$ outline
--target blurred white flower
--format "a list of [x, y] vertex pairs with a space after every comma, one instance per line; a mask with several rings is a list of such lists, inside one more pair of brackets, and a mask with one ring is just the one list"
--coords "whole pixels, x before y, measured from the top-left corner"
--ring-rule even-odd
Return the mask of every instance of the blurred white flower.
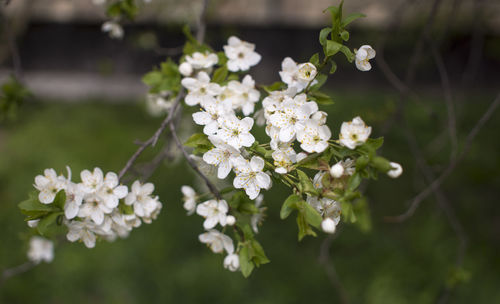
[[258, 64], [261, 59], [260, 55], [254, 51], [255, 49], [255, 45], [241, 40], [235, 36], [231, 36], [228, 40], [228, 45], [223, 46], [225, 54], [228, 58], [227, 66], [229, 71], [235, 72], [240, 71], [244, 71], [248, 70], [252, 66]]
[[264, 167], [264, 161], [262, 158], [255, 156], [249, 161], [240, 156], [240, 157], [232, 159], [235, 170], [236, 176], [233, 182], [233, 186], [238, 189], [243, 188], [251, 200], [255, 199], [259, 194], [261, 189], [269, 189], [271, 186], [271, 181], [270, 176], [262, 171]]
[[215, 253], [222, 253], [225, 249], [228, 254], [232, 254], [234, 251], [234, 247], [233, 240], [228, 236], [216, 230], [212, 229], [198, 236], [200, 241], [201, 242], [207, 244], [211, 250]]
[[53, 261], [54, 255], [54, 249], [53, 242], [44, 238], [37, 236], [33, 236], [30, 240], [29, 245], [29, 249], [27, 253], [28, 259], [33, 262], [38, 264], [43, 261], [48, 263]]
[[237, 271], [239, 268], [239, 257], [237, 254], [231, 253], [233, 254], [228, 254], [225, 258], [223, 263], [224, 267], [225, 268], [233, 272]]
[[108, 32], [110, 37], [116, 39], [122, 39], [124, 35], [124, 31], [121, 25], [115, 21], [106, 21], [106, 22], [102, 24], [101, 30], [104, 32]]
[[183, 198], [184, 202], [183, 207], [188, 211], [188, 215], [190, 215], [194, 213], [196, 209], [196, 193], [193, 188], [189, 186], [184, 185], [181, 187], [181, 191], [183, 194]]
[[390, 162], [392, 169], [387, 172], [387, 175], [392, 178], [396, 178], [400, 176], [402, 174], [403, 170], [402, 166], [398, 163], [392, 162]]

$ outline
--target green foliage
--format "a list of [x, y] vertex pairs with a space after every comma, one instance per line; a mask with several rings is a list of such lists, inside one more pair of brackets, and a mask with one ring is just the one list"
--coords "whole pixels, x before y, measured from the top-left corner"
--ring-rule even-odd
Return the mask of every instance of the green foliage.
[[28, 200], [26, 200], [18, 204], [18, 206], [22, 213], [26, 215], [25, 221], [39, 219], [39, 221], [36, 227], [37, 232], [42, 236], [47, 237], [52, 237], [64, 233], [66, 230], [66, 226], [62, 224], [62, 215], [64, 211], [64, 207], [66, 202], [66, 195], [64, 190], [60, 190], [56, 195], [53, 202], [49, 204], [43, 204], [39, 201], [35, 192], [31, 193]]
[[150, 72], [143, 76], [142, 81], [150, 87], [149, 93], [157, 94], [162, 92], [169, 91], [173, 92], [176, 94], [178, 93], [181, 87], [180, 80], [181, 82], [181, 76], [179, 72], [177, 64], [175, 64], [170, 58], [165, 62], [161, 63], [160, 69], [155, 68]]
[[118, 0], [108, 5], [107, 10], [107, 14], [109, 17], [119, 19], [124, 18], [130, 20], [134, 20], [138, 13], [138, 7], [135, 0]]
[[302, 171], [297, 169], [296, 171], [299, 179], [299, 184], [298, 184], [300, 192], [303, 193], [313, 195], [318, 195], [318, 191], [317, 190], [314, 186], [308, 175]]
[[299, 195], [293, 194], [286, 199], [281, 208], [280, 214], [280, 218], [282, 219], [286, 219], [293, 211], [298, 209], [299, 207], [299, 202], [302, 201], [302, 197], [299, 196]]
[[194, 133], [189, 139], [188, 137], [187, 141], [183, 144], [189, 147], [195, 148], [193, 152], [195, 154], [202, 154], [210, 150], [214, 147], [210, 141], [209, 140], [207, 135], [203, 133]]
[[13, 119], [17, 116], [17, 111], [24, 101], [31, 96], [30, 91], [21, 83], [14, 77], [10, 77], [1, 87], [0, 96], [0, 122], [8, 118]]
[[228, 69], [226, 65], [224, 65], [215, 70], [215, 71], [212, 77], [211, 82], [217, 83], [219, 84], [223, 84], [223, 83], [226, 79], [228, 75]]

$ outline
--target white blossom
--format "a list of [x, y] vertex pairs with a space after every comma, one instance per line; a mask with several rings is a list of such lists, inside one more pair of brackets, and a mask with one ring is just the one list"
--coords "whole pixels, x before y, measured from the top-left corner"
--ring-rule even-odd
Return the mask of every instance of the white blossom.
[[208, 200], [198, 205], [196, 209], [196, 213], [201, 216], [205, 218], [203, 225], [206, 230], [210, 229], [215, 227], [219, 222], [221, 226], [226, 226], [228, 207], [226, 200]]
[[250, 75], [246, 75], [241, 82], [234, 80], [230, 81], [227, 86], [233, 93], [230, 99], [232, 103], [233, 109], [241, 109], [244, 115], [247, 116], [254, 112], [255, 105], [258, 101], [260, 97], [260, 92], [255, 89], [255, 82]]
[[40, 191], [38, 197], [40, 202], [44, 204], [49, 204], [53, 202], [56, 196], [57, 192], [63, 189], [65, 181], [58, 176], [57, 175], [54, 169], [44, 169], [44, 175], [39, 175], [35, 177], [35, 182], [34, 187]]
[[315, 120], [309, 120], [304, 124], [304, 128], [297, 133], [297, 140], [301, 143], [300, 147], [307, 152], [311, 153], [316, 152], [323, 152], [328, 146], [328, 141], [331, 136], [331, 132], [329, 128], [325, 125], [319, 125]]
[[294, 163], [296, 162], [296, 153], [293, 149], [293, 148], [289, 146], [286, 146], [281, 148], [279, 147], [272, 153], [272, 157], [274, 161], [274, 165], [276, 166], [275, 172], [281, 174], [286, 174]]
[[327, 233], [333, 234], [336, 230], [336, 225], [335, 221], [331, 218], [327, 218], [322, 221], [321, 226], [322, 230]]
[[392, 162], [390, 162], [392, 169], [387, 172], [387, 175], [392, 178], [396, 178], [400, 176], [402, 174], [403, 170], [402, 166], [398, 163]]
[[232, 115], [226, 115], [226, 116], [219, 118], [220, 128], [216, 133], [218, 137], [236, 149], [243, 147], [249, 147], [253, 144], [255, 140], [254, 136], [250, 132], [254, 122], [252, 118], [246, 117], [240, 120], [236, 116]]
[[74, 242], [78, 240], [82, 240], [87, 248], [91, 248], [95, 247], [96, 237], [92, 230], [97, 226], [92, 222], [86, 220], [84, 221], [71, 221], [66, 224], [69, 230], [67, 234], [67, 238], [70, 242]]
[[106, 22], [102, 24], [101, 30], [104, 32], [108, 32], [110, 37], [116, 39], [122, 39], [124, 35], [124, 32], [122, 27], [118, 22], [114, 21], [106, 21]]
[[201, 242], [207, 244], [211, 250], [215, 253], [222, 253], [225, 249], [228, 254], [232, 254], [234, 251], [234, 247], [233, 240], [228, 236], [216, 230], [212, 229], [198, 236], [200, 241]]
[[190, 55], [186, 55], [185, 59], [187, 63], [189, 63], [193, 69], [208, 69], [212, 67], [216, 64], [218, 63], [218, 57], [215, 53], [211, 53], [207, 51], [203, 53], [199, 52], [194, 52], [194, 53]]
[[184, 62], [179, 65], [179, 71], [181, 75], [186, 76], [191, 76], [191, 75], [193, 72], [193, 68], [191, 64], [187, 62]]
[[296, 88], [297, 92], [300, 92], [306, 88], [312, 80], [311, 86], [316, 83], [315, 79], [317, 72], [317, 68], [310, 62], [298, 64], [291, 58], [286, 56], [282, 62], [282, 69], [279, 73], [282, 81], [290, 87]]
[[294, 139], [296, 133], [304, 129], [305, 121], [314, 113], [319, 109], [315, 102], [307, 102], [302, 104], [296, 101], [306, 96], [298, 96], [292, 100], [286, 101], [282, 103], [281, 110], [276, 112], [270, 116], [270, 123], [274, 126], [280, 128], [279, 136], [279, 140], [283, 142], [288, 142]]
[[358, 116], [349, 122], [343, 122], [341, 126], [341, 132], [340, 130], [339, 140], [340, 144], [349, 148], [350, 149], [354, 149], [358, 146], [363, 144], [368, 139], [371, 132], [371, 127], [367, 127], [362, 119]]
[[370, 46], [368, 45], [363, 45], [356, 51], [355, 52], [355, 63], [357, 68], [362, 71], [367, 71], [371, 70], [371, 65], [369, 62], [369, 60], [374, 58], [376, 54], [375, 50]]
[[210, 102], [203, 102], [202, 104], [203, 108], [200, 112], [196, 112], [192, 114], [193, 119], [196, 124], [205, 126], [203, 132], [207, 135], [212, 135], [216, 133], [219, 127], [219, 118], [223, 117], [232, 113], [231, 105], [230, 101], [226, 100], [227, 101], [218, 102], [214, 99], [211, 99]]
[[330, 168], [330, 175], [335, 178], [340, 178], [344, 173], [344, 168], [341, 162], [339, 162]]
[[103, 181], [102, 186], [97, 193], [107, 207], [111, 209], [117, 207], [120, 199], [124, 198], [128, 194], [128, 190], [127, 186], [119, 185], [119, 182], [117, 174], [113, 172], [108, 172], [105, 177]]
[[29, 242], [29, 249], [27, 253], [28, 259], [33, 262], [38, 264], [43, 261], [48, 263], [53, 261], [54, 255], [54, 249], [53, 242], [44, 238], [37, 236], [32, 236]]
[[202, 71], [198, 73], [196, 78], [188, 77], [182, 79], [181, 84], [189, 91], [185, 98], [186, 105], [192, 106], [196, 105], [202, 102], [208, 103], [212, 102], [216, 95], [217, 95], [221, 92], [221, 88], [218, 84], [210, 82], [210, 78], [206, 72]]
[[181, 191], [183, 194], [183, 198], [184, 202], [183, 207], [188, 211], [188, 215], [190, 215], [194, 213], [196, 209], [196, 193], [193, 188], [189, 186], [184, 185], [181, 187]]
[[269, 189], [271, 186], [271, 181], [270, 176], [262, 171], [264, 167], [264, 161], [262, 158], [255, 156], [249, 161], [240, 156], [240, 157], [233, 159], [233, 165], [235, 169], [236, 176], [233, 182], [233, 186], [238, 189], [243, 188], [251, 200], [255, 199], [259, 194], [261, 189]]
[[231, 159], [240, 155], [239, 151], [219, 138], [214, 136], [208, 136], [209, 139], [215, 147], [203, 154], [203, 160], [207, 163], [218, 167], [218, 171], [217, 176], [219, 179], [223, 179], [227, 177], [231, 170], [232, 166]]
[[234, 216], [230, 215], [229, 214], [226, 218], [226, 225], [231, 226], [233, 226], [236, 222], [236, 218]]
[[237, 271], [239, 268], [239, 257], [237, 254], [231, 253], [233, 254], [228, 254], [225, 258], [223, 263], [224, 267], [225, 268], [233, 272]]
[[154, 185], [151, 183], [146, 183], [142, 185], [140, 181], [136, 181], [131, 185], [131, 190], [125, 198], [125, 204], [133, 206], [134, 212], [138, 217], [149, 219], [157, 212], [161, 209], [161, 202], [158, 206], [159, 203], [156, 198], [151, 197], [154, 190]]
[[255, 65], [261, 60], [261, 56], [255, 52], [255, 45], [241, 40], [235, 36], [231, 36], [228, 40], [228, 45], [223, 46], [225, 54], [228, 58], [227, 66], [229, 71], [235, 72], [240, 71], [247, 71], [250, 67]]

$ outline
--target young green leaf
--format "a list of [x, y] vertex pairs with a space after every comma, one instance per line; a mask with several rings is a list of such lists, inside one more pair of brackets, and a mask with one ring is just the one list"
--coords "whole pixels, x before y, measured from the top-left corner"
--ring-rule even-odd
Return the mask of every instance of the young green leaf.
[[254, 263], [253, 263], [249, 254], [249, 249], [247, 244], [246, 244], [240, 249], [239, 256], [240, 268], [243, 275], [246, 278], [250, 275], [254, 268]]
[[305, 193], [313, 195], [318, 195], [318, 191], [314, 186], [311, 180], [307, 175], [307, 174], [302, 171], [297, 169], [297, 173], [299, 178], [299, 184], [302, 192]]
[[293, 194], [286, 199], [281, 208], [280, 214], [280, 218], [282, 219], [286, 219], [293, 211], [298, 209], [298, 203], [303, 200], [302, 199], [299, 195]]
[[214, 73], [211, 81], [215, 83], [222, 84], [225, 80], [228, 74], [228, 69], [226, 65], [224, 65], [216, 69]]
[[341, 25], [342, 28], [346, 27], [349, 24], [359, 18], [367, 17], [366, 16], [366, 15], [359, 13], [351, 13], [342, 20]]
[[332, 30], [333, 29], [329, 27], [327, 28], [323, 28], [320, 32], [319, 37], [319, 41], [322, 46], [325, 46], [328, 36], [331, 32]]
[[303, 205], [304, 209], [304, 213], [307, 223], [317, 228], [319, 228], [321, 224], [322, 220], [322, 216], [309, 204], [306, 201]]
[[343, 45], [335, 41], [329, 40], [327, 40], [326, 43], [325, 51], [325, 55], [328, 57], [332, 56], [339, 52], [343, 46]]

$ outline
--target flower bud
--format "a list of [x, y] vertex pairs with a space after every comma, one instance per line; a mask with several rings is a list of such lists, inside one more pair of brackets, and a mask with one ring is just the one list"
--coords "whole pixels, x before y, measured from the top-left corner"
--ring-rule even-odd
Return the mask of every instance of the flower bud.
[[340, 162], [339, 162], [330, 168], [330, 175], [335, 178], [339, 178], [343, 175], [344, 171], [344, 168]]
[[333, 219], [329, 218], [327, 218], [323, 220], [321, 224], [321, 227], [324, 232], [332, 234], [336, 231], [336, 225]]
[[179, 72], [184, 76], [190, 76], [192, 74], [193, 70], [192, 66], [188, 62], [184, 62], [179, 65]]
[[397, 163], [393, 162], [390, 162], [392, 169], [387, 172], [387, 175], [392, 178], [396, 178], [400, 176], [402, 174], [403, 170], [401, 165]]
[[224, 267], [225, 268], [233, 272], [238, 270], [239, 268], [239, 256], [236, 254], [233, 253], [226, 256], [223, 263]]
[[229, 226], [233, 226], [235, 224], [236, 220], [234, 216], [230, 215], [229, 214], [226, 218], [226, 224]]
[[34, 219], [36, 220], [31, 220], [27, 221], [27, 225], [31, 228], [36, 228], [40, 220], [41, 219]]

